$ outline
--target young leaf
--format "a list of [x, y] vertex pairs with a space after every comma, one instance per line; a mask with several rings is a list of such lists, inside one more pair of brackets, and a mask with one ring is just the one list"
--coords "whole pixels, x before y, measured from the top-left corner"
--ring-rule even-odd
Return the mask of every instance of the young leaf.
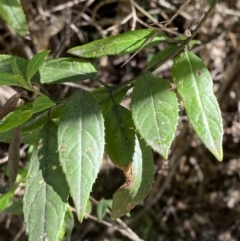
[[21, 69], [19, 67], [17, 62], [17, 58], [15, 56], [12, 61], [12, 70], [14, 74], [21, 77], [21, 79], [25, 80], [24, 79], [24, 76]]
[[57, 150], [57, 127], [50, 119], [44, 126], [40, 133], [37, 142], [34, 147], [30, 161], [24, 197], [24, 205], [23, 209], [26, 226], [26, 230], [29, 236], [29, 241], [46, 241], [44, 240], [58, 241], [58, 236], [63, 223], [68, 197], [68, 186], [59, 161], [59, 154]]
[[16, 187], [11, 188], [7, 193], [6, 193], [0, 196], [0, 212], [1, 212], [7, 209], [11, 204], [13, 200], [15, 189], [16, 191]]
[[131, 118], [131, 112], [125, 108], [118, 104], [114, 104], [108, 113], [104, 116], [105, 122], [105, 133], [106, 149], [109, 156], [112, 162], [119, 168], [128, 167], [132, 161], [133, 156], [134, 152], [135, 140], [134, 124]]
[[152, 186], [153, 181], [154, 177], [154, 164], [151, 149], [147, 147], [144, 141], [140, 139], [136, 134], [135, 136], [135, 141], [134, 154], [132, 159], [133, 161], [127, 168], [123, 169], [124, 173], [126, 177], [126, 181], [115, 193], [113, 197], [113, 202], [111, 216], [112, 219], [116, 219], [126, 214], [144, 199], [148, 193]]
[[79, 90], [72, 95], [65, 103], [63, 112], [60, 120], [58, 132], [58, 145], [61, 165], [65, 174], [76, 209], [77, 215], [79, 220], [82, 221], [89, 196], [94, 182], [100, 167], [104, 150], [104, 126], [103, 119], [99, 105], [91, 93], [81, 90]]
[[39, 112], [40, 112], [56, 105], [56, 103], [55, 103], [49, 99], [50, 98], [44, 95], [42, 95], [40, 96], [35, 100], [34, 101], [33, 103], [32, 114]]
[[85, 60], [80, 59], [68, 58], [61, 58], [59, 59], [54, 59], [45, 61], [43, 65], [41, 65], [39, 69], [40, 75], [41, 76], [33, 76], [32, 81], [36, 82], [40, 82], [39, 81], [43, 84], [49, 84], [67, 82], [76, 82], [84, 80], [90, 78], [94, 77], [96, 73], [96, 70], [93, 65], [89, 62]]
[[[94, 41], [84, 45], [72, 48], [73, 49], [68, 50], [68, 53], [81, 57], [88, 58], [96, 58], [107, 55], [114, 55], [121, 54], [132, 53], [138, 50], [149, 38], [155, 34], [156, 30], [146, 29], [137, 30], [128, 32], [114, 36], [111, 36], [104, 39]], [[168, 40], [169, 38], [162, 33], [160, 33], [148, 44], [143, 49], [149, 48], [161, 42]]]
[[0, 132], [4, 132], [12, 129], [22, 124], [32, 117], [32, 113], [31, 111], [32, 107], [32, 103], [27, 103], [27, 104], [19, 106], [12, 112], [7, 115], [0, 123]]
[[16, 57], [14, 57], [12, 61], [12, 70], [14, 74], [12, 78], [16, 80], [22, 87], [28, 90], [31, 90], [32, 87], [31, 86], [27, 81], [23, 73], [18, 64], [21, 60]]
[[3, 19], [18, 33], [23, 36], [27, 34], [28, 32], [28, 28], [25, 15], [22, 8], [20, 0], [11, 0], [11, 2], [10, 2], [7, 0], [1, 0], [0, 3], [0, 14]]
[[169, 149], [175, 133], [178, 121], [178, 104], [176, 96], [174, 92], [170, 91], [170, 85], [167, 81], [156, 76], [149, 72], [145, 72], [137, 78], [135, 86], [132, 93], [132, 107], [131, 105], [133, 119], [136, 127], [140, 134], [151, 147], [165, 158], [167, 158]]
[[112, 200], [101, 199], [97, 205], [97, 213], [98, 221], [101, 222], [102, 222], [107, 212], [107, 209], [112, 207]]
[[223, 156], [222, 151], [222, 139], [223, 133], [222, 120], [220, 110], [215, 96], [213, 92], [213, 84], [211, 76], [209, 72], [201, 60], [195, 55], [188, 51], [186, 51], [176, 58], [175, 59], [173, 67], [173, 77], [175, 82], [177, 86], [177, 89], [183, 101], [184, 105], [186, 109], [189, 120], [200, 139], [202, 140], [205, 145], [213, 154], [217, 159], [221, 161]]
[[47, 50], [43, 51], [33, 56], [33, 57], [29, 62], [27, 67], [26, 74], [28, 82], [30, 81], [34, 74], [38, 71], [40, 66], [43, 64], [46, 57], [50, 52], [50, 50]]

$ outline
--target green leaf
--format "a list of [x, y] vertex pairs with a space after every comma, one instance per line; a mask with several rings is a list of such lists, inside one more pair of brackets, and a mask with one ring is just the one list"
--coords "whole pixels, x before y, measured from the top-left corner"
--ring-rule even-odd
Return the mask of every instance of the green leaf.
[[22, 200], [18, 200], [20, 201], [16, 201], [11, 204], [5, 211], [10, 214], [13, 215], [22, 215], [23, 211], [23, 205]]
[[178, 105], [177, 98], [174, 92], [170, 91], [170, 85], [167, 81], [156, 76], [149, 72], [145, 72], [136, 79], [136, 83], [132, 93], [132, 103], [131, 107], [132, 111], [132, 115], [136, 128], [147, 143], [151, 147], [165, 158], [167, 158], [169, 149], [175, 133], [178, 121]]
[[116, 219], [126, 214], [138, 204], [143, 201], [143, 200], [151, 189], [154, 178], [154, 163], [151, 150], [150, 148], [146, 146], [145, 142], [135, 135], [135, 141], [134, 154], [132, 159], [133, 161], [127, 168], [123, 170], [126, 177], [126, 181], [116, 192], [113, 197], [113, 201], [111, 217], [112, 219]]
[[118, 104], [114, 104], [108, 113], [104, 116], [105, 120], [105, 133], [106, 149], [109, 156], [112, 162], [119, 168], [128, 167], [132, 161], [133, 155], [134, 154], [135, 138], [134, 126], [131, 115], [130, 111]]
[[0, 55], [0, 77], [2, 73], [7, 73], [14, 74], [12, 67], [12, 63], [15, 58], [16, 60], [18, 65], [22, 73], [25, 73], [28, 64], [28, 60], [24, 59], [25, 58], [16, 57], [9, 55]]
[[98, 221], [101, 222], [102, 222], [107, 212], [107, 209], [112, 207], [112, 200], [101, 199], [97, 205], [97, 213]]
[[35, 113], [40, 112], [56, 105], [56, 103], [55, 103], [49, 99], [50, 98], [44, 95], [42, 95], [40, 96], [35, 100], [34, 100], [33, 104], [32, 113]]
[[171, 44], [171, 45], [166, 46], [164, 49], [158, 52], [148, 61], [147, 65], [147, 69], [149, 69], [153, 67], [153, 66], [158, 64], [160, 62], [168, 55], [174, 51], [174, 50], [178, 48], [178, 45]]
[[[157, 32], [155, 30], [147, 29], [137, 30], [128, 32], [114, 36], [111, 36], [104, 39], [94, 41], [84, 45], [72, 48], [67, 52], [80, 57], [89, 58], [95, 58], [107, 55], [114, 55], [130, 53], [136, 52], [147, 40]], [[169, 38], [162, 33], [160, 33], [148, 44], [143, 49], [149, 48], [161, 42], [168, 40]]]
[[213, 84], [211, 76], [209, 72], [201, 60], [195, 55], [189, 51], [185, 51], [185, 52], [176, 58], [175, 59], [173, 67], [173, 77], [175, 82], [177, 86], [177, 89], [183, 101], [184, 105], [186, 109], [189, 120], [197, 134], [202, 141], [205, 145], [212, 153], [217, 159], [221, 161], [223, 156], [222, 151], [222, 141], [223, 131], [222, 120], [220, 110], [215, 96], [213, 90]]
[[30, 81], [33, 76], [39, 69], [42, 64], [43, 64], [46, 57], [50, 52], [50, 50], [46, 50], [44, 51], [43, 51], [33, 56], [31, 60], [29, 61], [26, 72], [27, 80]]
[[24, 76], [18, 65], [17, 60], [17, 59], [15, 56], [12, 61], [12, 70], [15, 75], [21, 76], [22, 79], [24, 79]]
[[13, 200], [15, 189], [16, 191], [16, 187], [11, 188], [7, 193], [6, 193], [0, 196], [0, 212], [1, 212], [7, 209], [11, 204]]
[[36, 82], [40, 82], [39, 81], [43, 84], [63, 83], [64, 82], [76, 82], [84, 80], [90, 78], [94, 77], [96, 73], [96, 70], [92, 64], [85, 60], [80, 59], [68, 58], [60, 58], [58, 59], [54, 59], [45, 61], [43, 65], [39, 68], [40, 75], [38, 76], [33, 76], [32, 81]]
[[8, 55], [0, 55], [0, 85], [4, 85], [19, 86], [29, 90], [31, 90], [31, 86], [27, 83], [25, 76], [25, 72], [27, 67], [28, 61], [28, 60], [19, 57], [15, 57]]
[[22, 8], [20, 0], [10, 0], [12, 1], [6, 0], [1, 0], [0, 5], [0, 14], [3, 19], [18, 33], [23, 36], [27, 34], [28, 32], [28, 28], [25, 15]]
[[59, 237], [59, 241], [66, 240], [66, 241], [70, 241], [71, 239], [72, 229], [73, 231], [74, 225], [74, 217], [71, 210], [68, 209], [65, 214], [63, 226], [62, 226], [58, 239]]
[[29, 236], [29, 241], [46, 241], [44, 240], [58, 241], [58, 236], [63, 223], [65, 213], [67, 205], [68, 193], [68, 186], [59, 161], [59, 154], [57, 150], [57, 127], [50, 119], [44, 126], [40, 133], [37, 142], [34, 147], [30, 161], [27, 180], [25, 190], [23, 211], [24, 213], [24, 218], [26, 225], [26, 230]]
[[[33, 144], [35, 143], [41, 129], [47, 120], [49, 115], [49, 111], [48, 110], [41, 113], [39, 113], [33, 114], [31, 118], [21, 125], [21, 143]], [[51, 108], [50, 114], [50, 118], [56, 122], [60, 117], [62, 113], [63, 107], [63, 105], [58, 105]], [[0, 141], [3, 142], [9, 143], [12, 135], [12, 130], [11, 130], [4, 132], [0, 132]]]
[[110, 90], [105, 88], [106, 87], [99, 88], [92, 91], [93, 94], [97, 100], [99, 104], [104, 115], [112, 108], [113, 104], [112, 98], [117, 103], [121, 103], [124, 98], [126, 95], [127, 91], [131, 88], [130, 86], [126, 86], [126, 88], [122, 89], [119, 91], [114, 91], [114, 89]]
[[58, 142], [60, 158], [60, 161], [64, 171], [76, 209], [77, 215], [79, 220], [82, 221], [89, 196], [101, 164], [104, 150], [104, 123], [100, 108], [97, 102], [91, 93], [81, 90], [79, 90], [72, 95], [65, 103], [63, 113], [59, 124], [58, 137]]
[[31, 111], [32, 107], [32, 103], [27, 103], [27, 104], [17, 107], [14, 111], [10, 113], [5, 117], [4, 117], [2, 121], [0, 121], [0, 132], [4, 132], [12, 129], [22, 124], [32, 117], [32, 113]]

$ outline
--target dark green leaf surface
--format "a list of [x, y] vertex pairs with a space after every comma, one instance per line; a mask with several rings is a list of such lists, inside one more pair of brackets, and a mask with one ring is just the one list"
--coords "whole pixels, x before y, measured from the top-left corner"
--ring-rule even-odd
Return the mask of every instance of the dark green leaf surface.
[[91, 93], [81, 90], [79, 90], [72, 95], [65, 103], [63, 113], [59, 124], [58, 139], [58, 143], [60, 156], [60, 160], [70, 188], [70, 192], [73, 199], [79, 220], [82, 221], [89, 196], [91, 191], [101, 164], [104, 150], [104, 126], [103, 119], [99, 105]]
[[215, 96], [213, 92], [213, 84], [211, 76], [209, 72], [201, 60], [197, 56], [190, 52], [186, 51], [175, 59], [173, 69], [173, 77], [175, 82], [177, 86], [177, 89], [183, 101], [184, 105], [186, 109], [189, 120], [197, 134], [202, 141], [205, 145], [215, 156], [218, 160], [222, 160], [223, 155], [222, 152], [222, 139], [223, 133], [222, 120], [220, 110]]
[[0, 85], [5, 85], [18, 86], [31, 90], [31, 87], [30, 87], [25, 79], [25, 72], [27, 67], [28, 61], [25, 59], [19, 57], [15, 57], [8, 55], [0, 55]]
[[93, 65], [89, 62], [85, 60], [70, 58], [61, 58], [59, 59], [54, 59], [45, 61], [43, 65], [39, 68], [40, 76], [36, 76], [36, 74], [33, 78], [33, 81], [37, 82], [39, 81], [44, 84], [62, 83], [65, 82], [76, 82], [84, 80], [90, 78], [94, 77], [96, 73], [96, 70]]
[[44, 126], [40, 133], [37, 143], [34, 147], [29, 166], [27, 182], [26, 183], [24, 198], [24, 217], [26, 225], [26, 230], [29, 236], [29, 241], [58, 241], [58, 236], [63, 223], [68, 197], [68, 186], [59, 161], [59, 153], [57, 150], [57, 127], [50, 119]]
[[[156, 31], [149, 29], [142, 29], [128, 32], [114, 36], [111, 36], [104, 39], [94, 41], [84, 45], [72, 48], [73, 49], [68, 50], [68, 53], [78, 56], [86, 58], [95, 58], [107, 55], [114, 55], [121, 54], [132, 53], [138, 50]], [[143, 49], [149, 48], [155, 45], [168, 39], [162, 32], [158, 35], [152, 40], [150, 44], [149, 44]]]
[[40, 112], [56, 105], [56, 103], [55, 103], [49, 99], [50, 98], [44, 95], [42, 95], [40, 96], [35, 100], [34, 101], [33, 103], [32, 114], [39, 112]]
[[175, 133], [178, 121], [178, 105], [177, 98], [174, 92], [170, 91], [170, 85], [167, 81], [156, 76], [149, 72], [146, 72], [137, 78], [135, 86], [132, 93], [132, 104], [131, 106], [133, 119], [136, 127], [140, 134], [144, 138], [148, 145], [152, 147], [155, 151], [162, 155], [164, 158], [168, 158], [168, 152]]
[[113, 203], [111, 217], [112, 219], [116, 219], [126, 214], [127, 213], [138, 204], [143, 201], [143, 200], [151, 189], [154, 178], [154, 163], [151, 150], [150, 148], [146, 146], [145, 142], [135, 135], [135, 141], [134, 154], [132, 159], [133, 161], [124, 171], [126, 177], [126, 181], [123, 186], [120, 187], [116, 192], [113, 197]]
[[115, 92], [113, 89], [111, 92], [107, 89], [105, 87], [99, 88], [95, 90], [92, 92], [99, 104], [103, 113], [103, 115], [107, 114], [110, 109], [112, 108], [113, 104], [112, 98], [117, 103], [121, 103], [130, 87], [129, 86], [125, 86], [127, 87], [123, 89], [118, 92]]
[[135, 138], [134, 126], [131, 115], [130, 111], [118, 104], [114, 104], [108, 113], [104, 116], [105, 122], [105, 133], [106, 149], [109, 156], [112, 162], [119, 168], [128, 167], [132, 161], [133, 155], [134, 154]]
[[28, 60], [24, 59], [25, 58], [16, 57], [9, 55], [0, 55], [0, 74], [5, 73], [15, 74], [14, 73], [12, 69], [12, 63], [14, 59], [14, 57], [17, 61], [17, 63], [23, 74], [24, 72], [25, 74], [28, 63]]
[[171, 44], [173, 45], [169, 45], [162, 50], [161, 50], [154, 55], [147, 64], [147, 69], [149, 69], [155, 65], [156, 65], [160, 62], [168, 55], [173, 52], [177, 47], [178, 49], [178, 45]]
[[29, 62], [27, 67], [26, 74], [28, 81], [32, 78], [34, 74], [38, 71], [40, 66], [43, 64], [46, 57], [50, 52], [50, 50], [47, 50], [43, 51], [33, 56], [33, 57]]
[[6, 0], [1, 0], [0, 3], [0, 14], [3, 19], [18, 33], [23, 36], [27, 34], [28, 32], [28, 28], [25, 15], [22, 8], [20, 0], [10, 0], [12, 1]]

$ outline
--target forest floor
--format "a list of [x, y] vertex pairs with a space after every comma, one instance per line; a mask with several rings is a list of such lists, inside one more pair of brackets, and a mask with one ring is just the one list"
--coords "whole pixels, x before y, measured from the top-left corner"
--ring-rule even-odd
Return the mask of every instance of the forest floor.
[[[89, 218], [84, 220], [80, 225], [76, 220], [70, 241], [95, 241], [122, 240], [173, 241], [193, 240], [202, 241], [240, 241], [240, 235], [240, 56], [240, 1], [224, 1], [219, 2], [213, 13], [195, 37], [202, 43], [188, 47], [201, 58], [211, 73], [214, 83], [214, 88], [222, 113], [224, 129], [223, 146], [224, 158], [222, 162], [218, 162], [195, 135], [182, 109], [176, 138], [172, 145], [170, 157], [167, 161], [155, 153], [155, 179], [152, 190], [142, 204], [131, 211], [131, 215], [114, 222], [107, 215], [102, 223], [97, 222], [95, 207]], [[178, 14], [176, 18], [163, 30], [169, 37], [173, 37], [195, 28], [209, 7], [204, 0], [185, 1], [181, 0], [132, 0], [84, 0], [66, 1], [56, 0], [22, 1], [29, 25], [31, 35], [26, 39], [18, 35], [1, 20], [0, 25], [0, 53], [20, 56], [26, 58], [31, 58], [36, 52], [47, 49], [51, 50], [50, 58], [70, 56], [65, 52], [71, 48], [104, 37], [136, 29], [147, 28], [161, 29], [163, 24], [175, 14], [185, 2], [190, 2]], [[149, 57], [164, 48], [162, 44], [147, 51], [141, 51], [123, 67], [120, 67], [131, 55], [105, 57], [92, 61], [98, 72], [98, 77], [109, 85], [117, 85], [137, 75], [145, 66]], [[102, 167], [92, 193], [93, 200], [111, 199], [114, 192], [124, 182], [122, 173], [112, 165], [107, 156], [103, 161]], [[0, 241], [27, 241], [22, 215], [13, 215], [3, 211], [0, 215]], [[48, 91], [56, 98], [63, 98], [68, 96], [78, 88], [82, 88], [90, 91], [101, 85], [92, 80], [88, 80], [80, 83], [47, 86]], [[172, 82], [171, 71], [172, 63], [171, 59], [154, 72], [159, 76]], [[0, 87], [0, 107], [18, 90], [8, 86]], [[7, 154], [7, 144], [0, 142], [0, 168], [7, 164], [3, 161]], [[22, 146], [20, 167], [26, 166], [27, 146]], [[130, 92], [122, 104], [129, 107], [130, 99]], [[16, 194], [18, 198], [24, 195], [22, 191]]]

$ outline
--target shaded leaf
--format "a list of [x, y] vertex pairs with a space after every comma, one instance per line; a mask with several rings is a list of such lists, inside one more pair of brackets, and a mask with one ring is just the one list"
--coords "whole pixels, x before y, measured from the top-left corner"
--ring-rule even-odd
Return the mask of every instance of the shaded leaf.
[[123, 100], [126, 94], [130, 87], [131, 86], [126, 86], [126, 88], [122, 89], [119, 91], [114, 91], [114, 89], [110, 90], [105, 88], [106, 87], [99, 88], [92, 91], [93, 94], [97, 100], [100, 106], [104, 116], [107, 112], [111, 109], [113, 105], [113, 99], [114, 101], [114, 102], [119, 103]]
[[[75, 47], [68, 50], [68, 53], [81, 57], [88, 58], [95, 58], [107, 55], [114, 55], [121, 54], [132, 53], [136, 51], [152, 36], [157, 32], [155, 30], [147, 29], [137, 30], [128, 32], [114, 36], [111, 36], [104, 39], [94, 41], [84, 45]], [[168, 40], [169, 38], [162, 33], [160, 33], [148, 44], [143, 49], [149, 48], [161, 42]]]
[[28, 81], [32, 78], [34, 74], [38, 71], [41, 65], [43, 64], [46, 57], [50, 52], [50, 50], [44, 50], [46, 51], [41, 51], [43, 52], [38, 53], [32, 57], [32, 58], [29, 62], [27, 67], [26, 74]]
[[169, 149], [175, 133], [178, 121], [178, 104], [176, 96], [174, 92], [170, 91], [170, 85], [167, 81], [156, 76], [149, 72], [145, 72], [136, 79], [136, 83], [132, 93], [132, 102], [131, 107], [132, 111], [132, 115], [136, 128], [147, 143], [151, 147], [165, 158], [167, 158]]
[[197, 134], [202, 141], [205, 145], [215, 156], [218, 160], [222, 160], [222, 139], [223, 133], [222, 120], [220, 110], [215, 96], [213, 92], [213, 84], [211, 76], [209, 72], [201, 60], [195, 55], [189, 51], [185, 51], [185, 52], [176, 58], [175, 59], [173, 67], [173, 77], [175, 82], [177, 86], [177, 89], [183, 101], [184, 105], [186, 109], [189, 120]]
[[21, 93], [17, 93], [12, 96], [11, 97], [3, 106], [0, 110], [0, 120], [15, 109], [21, 96]]
[[148, 62], [147, 65], [147, 69], [149, 69], [153, 67], [153, 66], [158, 64], [160, 62], [168, 55], [174, 51], [174, 50], [178, 48], [178, 45], [175, 45], [174, 44], [166, 46], [163, 50], [161, 50], [154, 55]]
[[97, 213], [98, 221], [101, 222], [102, 222], [102, 221], [104, 218], [107, 212], [107, 209], [112, 207], [112, 200], [101, 199], [97, 205]]
[[13, 136], [12, 134], [11, 140], [9, 145], [8, 154], [9, 152], [8, 159], [8, 180], [4, 187], [2, 189], [1, 187], [0, 193], [4, 193], [8, 191], [13, 185], [15, 182], [18, 172], [19, 163], [20, 157], [20, 127], [16, 127], [13, 131]]
[[59, 125], [58, 136], [58, 142], [60, 157], [60, 161], [64, 171], [76, 209], [79, 221], [82, 221], [92, 187], [100, 167], [104, 150], [104, 126], [103, 119], [99, 105], [91, 93], [81, 90], [76, 92], [66, 101]]
[[134, 154], [132, 159], [133, 161], [127, 168], [123, 169], [126, 178], [126, 182], [114, 193], [113, 198], [113, 202], [111, 216], [112, 219], [116, 219], [126, 214], [138, 204], [143, 201], [143, 200], [151, 189], [154, 178], [154, 163], [151, 150], [150, 148], [146, 146], [145, 142], [135, 135], [135, 141]]
[[57, 127], [50, 119], [44, 126], [41, 131], [32, 153], [29, 166], [27, 182], [26, 183], [24, 199], [24, 205], [23, 209], [26, 226], [26, 230], [29, 236], [29, 241], [58, 241], [58, 236], [63, 223], [68, 197], [68, 187], [59, 160], [59, 154], [57, 150]]
[[89, 62], [85, 60], [70, 58], [61, 58], [57, 59], [47, 60], [43, 63], [39, 69], [40, 76], [37, 75], [33, 76], [32, 81], [36, 82], [40, 82], [39, 81], [43, 84], [63, 83], [64, 82], [76, 82], [84, 80], [90, 78], [94, 77], [96, 73], [96, 70], [93, 65]]
[[132, 161], [133, 155], [134, 154], [135, 138], [134, 126], [131, 115], [131, 112], [118, 104], [114, 104], [108, 113], [104, 116], [105, 122], [105, 133], [106, 149], [109, 156], [111, 160], [116, 166], [120, 168], [124, 167], [128, 167]]
[[8, 55], [0, 55], [0, 85], [6, 85], [19, 86], [29, 90], [31, 90], [31, 86], [27, 83], [25, 76], [25, 72], [27, 67], [28, 61], [28, 60], [19, 57], [15, 57]]
[[25, 15], [22, 8], [20, 0], [10, 0], [12, 1], [6, 0], [1, 0], [0, 3], [0, 14], [3, 19], [18, 33], [23, 36], [27, 34], [28, 32], [28, 28]]

